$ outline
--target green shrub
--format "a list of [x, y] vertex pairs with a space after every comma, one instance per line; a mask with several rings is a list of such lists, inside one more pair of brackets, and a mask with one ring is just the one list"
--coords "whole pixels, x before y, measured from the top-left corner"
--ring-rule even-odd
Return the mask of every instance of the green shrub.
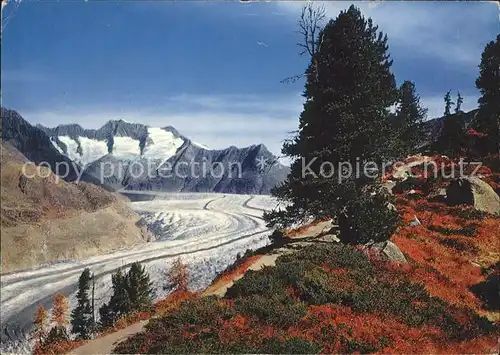
[[391, 203], [388, 195], [380, 190], [373, 189], [364, 191], [355, 198], [348, 200], [338, 214], [338, 218], [340, 233], [340, 239], [343, 243], [352, 244], [364, 244], [371, 241], [378, 242], [382, 242], [388, 240], [396, 230], [399, 224], [400, 219], [399, 215]]
[[259, 271], [250, 270], [246, 272], [243, 278], [234, 282], [233, 286], [228, 289], [226, 293], [226, 297], [231, 299], [253, 295], [271, 295], [285, 292], [284, 284], [278, 276], [275, 268], [271, 267], [265, 267]]
[[278, 338], [274, 338], [266, 339], [257, 353], [276, 354], [315, 354], [320, 353], [321, 349], [318, 345], [313, 342], [303, 339], [295, 337], [289, 337], [283, 341]]
[[319, 268], [317, 268], [305, 274], [303, 278], [298, 282], [297, 287], [301, 295], [301, 299], [310, 304], [316, 305], [320, 305], [328, 303], [341, 303], [341, 297], [331, 290], [330, 283], [331, 276], [323, 270]]
[[220, 319], [227, 320], [233, 317], [235, 313], [233, 309], [220, 302], [220, 300], [215, 296], [206, 297], [186, 300], [181, 305], [176, 311], [169, 313], [164, 317], [160, 319], [169, 325], [169, 326], [178, 325], [194, 324], [202, 326], [207, 325], [213, 325], [216, 319]]
[[251, 317], [256, 317], [267, 324], [271, 324], [282, 329], [286, 329], [298, 322], [303, 317], [307, 314], [307, 306], [301, 302], [297, 302], [292, 298], [284, 293], [270, 297], [261, 295], [254, 295], [247, 297], [241, 298], [236, 301], [236, 310]]
[[286, 263], [285, 267], [289, 267], [289, 263], [303, 262], [308, 262], [314, 266], [326, 264], [331, 269], [353, 269], [362, 270], [369, 272], [372, 268], [372, 266], [366, 255], [349, 245], [337, 244], [330, 243], [328, 244], [320, 244], [307, 247], [292, 255], [284, 255], [279, 258], [276, 263], [279, 266]]

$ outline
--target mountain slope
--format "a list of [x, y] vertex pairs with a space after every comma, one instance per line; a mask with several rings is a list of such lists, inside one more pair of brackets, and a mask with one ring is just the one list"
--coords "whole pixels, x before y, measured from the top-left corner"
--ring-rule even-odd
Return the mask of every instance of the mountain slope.
[[122, 247], [145, 242], [148, 238], [147, 231], [138, 226], [139, 217], [128, 208], [123, 197], [110, 193], [99, 187], [85, 182], [67, 182], [59, 178], [46, 167], [39, 167], [25, 164], [28, 160], [11, 143], [0, 140], [1, 150], [1, 206], [0, 213], [2, 233], [1, 244], [1, 264], [3, 273], [38, 266], [44, 263], [69, 259], [76, 259], [106, 252]]
[[[437, 140], [441, 134], [446, 116], [435, 118], [429, 120], [424, 123], [424, 128], [426, 136], [423, 145], [429, 145]], [[462, 112], [453, 114], [447, 117], [458, 120], [463, 128], [471, 127], [470, 126], [475, 119], [478, 111], [478, 109], [467, 112]]]
[[99, 184], [99, 181], [92, 176], [82, 172], [80, 167], [69, 158], [56, 149], [47, 135], [43, 130], [33, 126], [14, 110], [5, 109], [1, 107], [1, 123], [2, 129], [1, 136], [4, 142], [8, 143], [15, 148], [30, 161], [36, 164], [44, 164], [49, 166], [53, 172], [56, 172], [67, 181], [76, 181], [81, 174], [81, 180]]

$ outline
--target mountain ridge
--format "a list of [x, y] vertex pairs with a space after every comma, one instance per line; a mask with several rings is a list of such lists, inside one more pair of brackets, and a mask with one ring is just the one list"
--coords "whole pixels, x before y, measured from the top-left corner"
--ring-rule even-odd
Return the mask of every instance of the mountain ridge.
[[[19, 125], [25, 128], [22, 133], [5, 136], [11, 139], [31, 161], [34, 149], [43, 151], [43, 157], [51, 160], [53, 170], [56, 162], [76, 163], [82, 169], [85, 180], [117, 190], [140, 190], [170, 192], [213, 192], [255, 194], [268, 194], [271, 189], [286, 178], [288, 170], [262, 143], [240, 148], [232, 146], [222, 149], [210, 149], [184, 136], [172, 126], [154, 127], [138, 123], [130, 123], [123, 120], [110, 120], [98, 129], [86, 129], [77, 123], [59, 125], [52, 128], [41, 125], [32, 126], [15, 111], [2, 108], [2, 116], [6, 112], [11, 118], [6, 121], [7, 132], [16, 131], [13, 127]], [[29, 135], [39, 135], [41, 143], [35, 148], [25, 147], [18, 142], [30, 141]], [[159, 173], [159, 169], [169, 165], [176, 175], [166, 178]], [[146, 175], [134, 176], [134, 172], [129, 166], [148, 168]], [[103, 174], [105, 169], [113, 169], [110, 176]], [[199, 176], [200, 167], [205, 167], [204, 176]], [[40, 158], [34, 162], [38, 163], [44, 160]]]

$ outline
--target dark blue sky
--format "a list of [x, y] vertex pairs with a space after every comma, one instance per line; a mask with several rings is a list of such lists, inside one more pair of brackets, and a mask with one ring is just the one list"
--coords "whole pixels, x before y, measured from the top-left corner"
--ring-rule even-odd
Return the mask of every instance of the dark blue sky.
[[[284, 85], [279, 82], [285, 77], [301, 73], [307, 64], [307, 58], [298, 56], [296, 24], [301, 4], [297, 2], [240, 3], [179, 1], [175, 2], [43, 1], [24, 1], [17, 5], [11, 0], [4, 9], [4, 25], [2, 49], [2, 105], [19, 111], [30, 121], [52, 125], [77, 121], [85, 127], [98, 127], [111, 118], [118, 118], [160, 126], [173, 125], [183, 133], [209, 146], [218, 147], [264, 142], [276, 153], [287, 132], [296, 128], [301, 106], [302, 83]], [[364, 3], [358, 4], [366, 15], [372, 17], [389, 36], [390, 51], [394, 60], [393, 70], [399, 82], [406, 79], [414, 80], [431, 117], [442, 110], [442, 95], [448, 90], [460, 90], [465, 96], [465, 108], [475, 108], [478, 93], [474, 86], [481, 52], [485, 44], [499, 34], [498, 7], [493, 3]], [[351, 3], [325, 3], [329, 16], [334, 17]]]

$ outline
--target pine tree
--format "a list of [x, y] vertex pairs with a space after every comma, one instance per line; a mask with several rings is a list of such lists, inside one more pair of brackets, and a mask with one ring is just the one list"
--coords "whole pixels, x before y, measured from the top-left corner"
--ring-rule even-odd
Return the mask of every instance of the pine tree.
[[410, 81], [404, 81], [398, 92], [398, 99], [396, 112], [394, 116], [394, 123], [396, 135], [392, 140], [393, 153], [396, 158], [405, 157], [414, 152], [424, 137], [423, 122], [426, 117], [427, 109], [423, 108], [420, 102], [420, 98], [416, 91], [415, 84]]
[[99, 309], [99, 325], [101, 329], [105, 329], [113, 326], [115, 322], [117, 319], [108, 303], [104, 303]]
[[114, 325], [116, 321], [127, 314], [131, 312], [131, 304], [127, 290], [127, 279], [120, 268], [116, 273], [112, 275], [112, 288], [113, 292], [109, 302], [102, 305], [99, 310], [100, 316], [100, 322], [102, 327], [106, 327]]
[[42, 344], [44, 339], [47, 334], [48, 318], [48, 314], [46, 310], [43, 306], [40, 306], [35, 316], [34, 323], [33, 321], [34, 327], [34, 336], [37, 340], [38, 344], [40, 345]]
[[461, 106], [463, 103], [463, 98], [458, 90], [457, 95], [457, 101], [455, 109], [455, 113], [457, 113], [461, 112]]
[[445, 95], [444, 97], [445, 105], [444, 115], [447, 116], [451, 115], [451, 107], [454, 103], [452, 102], [451, 95], [451, 91], [448, 91]]
[[91, 276], [90, 270], [87, 267], [82, 273], [79, 279], [78, 287], [77, 300], [78, 303], [76, 308], [72, 311], [71, 318], [72, 332], [82, 339], [89, 339], [92, 333], [94, 328], [92, 310], [89, 295]]
[[144, 266], [142, 266], [137, 262], [132, 264], [130, 269], [126, 276], [127, 290], [132, 310], [140, 311], [149, 309], [151, 307], [154, 296], [154, 290], [148, 274], [146, 272]]
[[479, 68], [480, 72], [479, 76], [476, 81], [476, 86], [480, 91], [482, 96], [478, 99], [479, 109], [476, 120], [475, 127], [478, 131], [487, 134], [488, 152], [493, 153], [500, 153], [500, 35], [497, 35], [496, 40], [488, 43], [483, 51], [481, 61]]
[[168, 283], [167, 289], [172, 289], [175, 291], [187, 291], [188, 286], [188, 282], [189, 276], [187, 266], [182, 262], [181, 258], [177, 258], [173, 263], [167, 275]]
[[[347, 197], [355, 195], [352, 191], [339, 184], [337, 174], [332, 175], [330, 167], [337, 169], [340, 162], [350, 163], [353, 168], [357, 162], [373, 161], [379, 163], [390, 155], [388, 142], [393, 135], [389, 109], [397, 100], [397, 91], [394, 77], [390, 70], [392, 62], [388, 53], [387, 38], [370, 19], [365, 19], [355, 6], [351, 6], [347, 11], [342, 11], [336, 19], [329, 21], [318, 36], [321, 40], [307, 70], [304, 96], [306, 100], [300, 119], [298, 134], [291, 140], [285, 143], [281, 153], [292, 158], [291, 171], [284, 183], [272, 191], [273, 195], [288, 205], [287, 209], [264, 214], [268, 225], [281, 227], [304, 220], [311, 215], [315, 217], [332, 217]], [[364, 179], [357, 179], [355, 186], [365, 184]]]

